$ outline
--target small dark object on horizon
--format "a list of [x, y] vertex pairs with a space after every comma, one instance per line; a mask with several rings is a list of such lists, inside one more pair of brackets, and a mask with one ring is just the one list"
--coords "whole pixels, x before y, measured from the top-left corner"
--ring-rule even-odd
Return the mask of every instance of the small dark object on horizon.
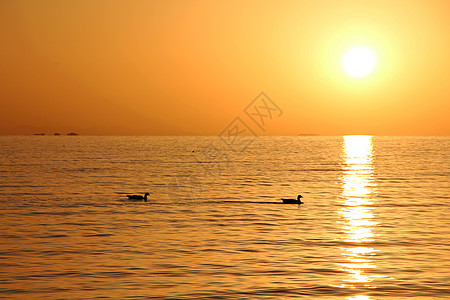
[[303, 198], [300, 194], [299, 196], [298, 194], [297, 199], [284, 199], [282, 198], [283, 203], [288, 204], [301, 204], [305, 203], [301, 201], [301, 198]]
[[128, 199], [131, 200], [145, 200], [143, 201], [147, 202], [147, 197], [150, 195], [147, 191], [144, 196], [138, 195], [127, 195]]

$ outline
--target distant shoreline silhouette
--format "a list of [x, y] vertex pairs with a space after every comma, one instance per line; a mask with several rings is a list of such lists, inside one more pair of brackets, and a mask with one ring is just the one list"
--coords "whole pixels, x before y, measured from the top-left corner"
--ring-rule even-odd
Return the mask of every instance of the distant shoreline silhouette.
[[[65, 135], [69, 136], [78, 136], [79, 134], [75, 132], [70, 132]], [[43, 133], [35, 133], [32, 135], [37, 136], [44, 136], [47, 134]], [[52, 135], [55, 136], [61, 136], [61, 133], [56, 132]]]

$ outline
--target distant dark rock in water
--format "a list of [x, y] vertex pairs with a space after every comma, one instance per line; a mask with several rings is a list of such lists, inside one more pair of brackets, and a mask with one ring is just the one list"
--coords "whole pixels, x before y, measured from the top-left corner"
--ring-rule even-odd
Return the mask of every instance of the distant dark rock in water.
[[54, 133], [55, 137], [56, 136], [62, 135], [59, 133]]
[[38, 136], [43, 136], [46, 134], [44, 133], [36, 133], [33, 135]]
[[78, 136], [78, 134], [74, 132], [71, 132], [66, 135], [70, 136]]

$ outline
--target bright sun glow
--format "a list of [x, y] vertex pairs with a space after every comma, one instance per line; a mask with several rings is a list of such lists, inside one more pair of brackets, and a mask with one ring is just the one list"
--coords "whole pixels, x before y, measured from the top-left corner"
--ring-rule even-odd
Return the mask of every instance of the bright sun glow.
[[356, 47], [349, 50], [344, 56], [342, 61], [342, 65], [347, 74], [351, 76], [357, 78], [364, 77], [370, 74], [374, 68], [376, 63], [376, 56], [374, 51], [369, 48], [365, 47]]

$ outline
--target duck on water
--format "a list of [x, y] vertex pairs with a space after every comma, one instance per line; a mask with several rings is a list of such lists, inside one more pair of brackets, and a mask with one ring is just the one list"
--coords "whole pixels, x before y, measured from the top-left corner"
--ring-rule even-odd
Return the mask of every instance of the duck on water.
[[130, 200], [145, 200], [143, 201], [147, 202], [147, 198], [150, 194], [148, 192], [143, 195], [145, 196], [139, 195], [127, 195], [129, 201]]
[[301, 201], [301, 198], [303, 198], [300, 194], [299, 196], [298, 194], [297, 199], [288, 199], [282, 198], [280, 199], [284, 202], [282, 203], [289, 204], [301, 204], [305, 203]]

